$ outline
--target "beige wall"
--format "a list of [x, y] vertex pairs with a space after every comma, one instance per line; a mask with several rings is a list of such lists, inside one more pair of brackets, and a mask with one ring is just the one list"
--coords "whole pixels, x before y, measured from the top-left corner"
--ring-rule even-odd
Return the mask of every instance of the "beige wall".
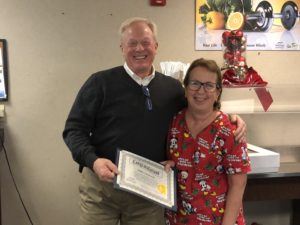
[[[78, 89], [91, 73], [123, 63], [119, 48], [117, 32], [120, 23], [125, 19], [132, 16], [149, 17], [157, 23], [159, 28], [159, 52], [156, 62], [157, 69], [160, 61], [172, 60], [189, 62], [198, 57], [214, 58], [218, 63], [222, 64], [222, 53], [218, 51], [206, 52], [194, 51], [194, 0], [169, 0], [166, 7], [150, 7], [147, 0], [13, 0], [0, 0], [0, 37], [7, 39], [9, 59], [9, 102], [5, 103], [6, 117], [4, 122], [5, 130], [5, 142], [14, 175], [24, 201], [35, 224], [44, 225], [56, 225], [77, 224], [78, 211], [77, 204], [77, 188], [80, 178], [77, 168], [61, 138], [64, 122]], [[244, 116], [248, 124], [249, 139], [252, 143], [264, 146], [275, 145], [299, 145], [300, 114], [280, 114], [252, 114]], [[300, 52], [247, 52], [248, 64], [254, 67], [269, 83], [280, 84], [283, 78], [283, 83], [300, 85], [299, 68]], [[5, 225], [25, 225], [29, 224], [21, 207], [7, 170], [2, 153], [1, 157], [3, 221]], [[294, 96], [299, 96], [299, 91], [294, 88]], [[282, 91], [281, 96], [290, 91], [288, 88]]]

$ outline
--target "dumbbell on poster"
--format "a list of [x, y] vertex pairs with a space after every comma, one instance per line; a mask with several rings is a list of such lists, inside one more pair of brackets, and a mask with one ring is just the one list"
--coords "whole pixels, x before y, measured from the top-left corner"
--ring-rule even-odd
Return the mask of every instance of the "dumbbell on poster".
[[299, 13], [299, 0], [294, 1], [274, 0], [239, 0], [223, 1], [207, 0], [204, 4], [199, 7], [199, 14], [203, 23], [207, 29], [212, 30], [224, 29], [225, 28], [229, 30], [236, 30], [241, 29], [247, 31], [268, 31], [272, 26], [275, 19], [280, 19], [282, 25], [286, 30], [290, 30], [294, 28], [300, 16]]
[[291, 1], [289, 1], [285, 2], [281, 8], [281, 12], [279, 13], [274, 13], [274, 11], [272, 5], [267, 1], [261, 1], [257, 6], [255, 12], [246, 14], [245, 16], [246, 24], [250, 25], [250, 29], [248, 26], [248, 29], [253, 30], [263, 31], [267, 31], [272, 27], [274, 19], [279, 18], [280, 18], [282, 24], [285, 29], [290, 30], [295, 26], [298, 20], [299, 16], [299, 12], [298, 7], [295, 2]]

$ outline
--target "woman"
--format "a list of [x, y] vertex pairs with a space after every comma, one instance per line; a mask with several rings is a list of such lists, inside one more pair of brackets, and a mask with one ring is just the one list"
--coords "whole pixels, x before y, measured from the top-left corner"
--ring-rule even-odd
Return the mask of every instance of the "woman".
[[177, 212], [166, 211], [166, 222], [171, 225], [192, 224], [203, 225], [220, 224], [224, 225], [245, 224], [242, 209], [242, 200], [247, 178], [247, 174], [250, 170], [250, 165], [245, 142], [235, 142], [233, 133], [236, 127], [230, 123], [229, 117], [220, 110], [220, 99], [222, 91], [221, 80], [221, 72], [215, 61], [201, 58], [194, 61], [188, 70], [184, 80], [185, 92], [188, 103], [188, 107], [180, 112], [174, 117], [169, 131], [168, 144], [168, 154], [170, 161], [168, 161], [168, 166], [175, 162], [176, 169], [178, 170], [177, 177], [178, 186], [177, 191]]

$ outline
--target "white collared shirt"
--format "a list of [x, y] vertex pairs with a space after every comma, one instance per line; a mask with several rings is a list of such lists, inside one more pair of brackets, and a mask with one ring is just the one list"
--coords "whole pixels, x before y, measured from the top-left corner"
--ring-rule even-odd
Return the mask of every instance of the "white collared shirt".
[[128, 66], [126, 62], [124, 64], [124, 68], [130, 77], [140, 85], [147, 86], [155, 76], [155, 69], [153, 65], [152, 66], [152, 73], [144, 78], [142, 78], [135, 74]]

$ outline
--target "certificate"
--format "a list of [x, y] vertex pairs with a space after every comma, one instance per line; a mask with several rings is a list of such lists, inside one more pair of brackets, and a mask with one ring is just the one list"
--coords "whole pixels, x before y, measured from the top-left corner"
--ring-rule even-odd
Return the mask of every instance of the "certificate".
[[120, 189], [136, 194], [147, 199], [155, 202], [165, 207], [176, 211], [177, 207], [176, 202], [176, 181], [175, 174], [173, 170], [167, 172], [164, 170], [164, 166], [160, 164], [140, 156], [132, 153], [125, 150], [119, 150], [118, 152], [117, 163], [120, 174], [117, 175], [114, 183], [114, 187]]

